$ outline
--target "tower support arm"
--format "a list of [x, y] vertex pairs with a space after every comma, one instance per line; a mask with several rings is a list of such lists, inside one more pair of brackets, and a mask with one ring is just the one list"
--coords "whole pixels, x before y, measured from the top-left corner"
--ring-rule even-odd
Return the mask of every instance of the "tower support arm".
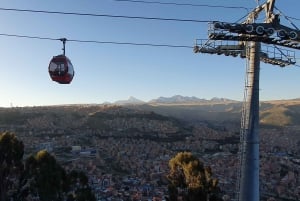
[[257, 18], [261, 11], [265, 10], [266, 16], [266, 22], [273, 22], [274, 19], [276, 19], [276, 17], [273, 12], [274, 7], [275, 3], [275, 0], [267, 0], [264, 4], [257, 6], [253, 11], [252, 10], [248, 16], [246, 21], [245, 22], [246, 24], [254, 22]]

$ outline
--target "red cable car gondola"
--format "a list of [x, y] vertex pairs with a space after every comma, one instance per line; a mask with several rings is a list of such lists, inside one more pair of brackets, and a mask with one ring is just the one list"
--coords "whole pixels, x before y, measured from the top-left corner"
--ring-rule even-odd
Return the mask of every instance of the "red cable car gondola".
[[49, 64], [48, 71], [50, 76], [52, 80], [61, 84], [70, 84], [74, 76], [74, 71], [73, 66], [69, 58], [65, 56], [65, 45], [66, 39], [61, 39], [63, 42], [63, 55], [58, 55], [53, 57]]
[[48, 70], [49, 70], [49, 74], [52, 80], [57, 82], [61, 84], [68, 84], [72, 81], [74, 74], [74, 70], [71, 61], [64, 55], [57, 55], [59, 56], [54, 56], [50, 62]]

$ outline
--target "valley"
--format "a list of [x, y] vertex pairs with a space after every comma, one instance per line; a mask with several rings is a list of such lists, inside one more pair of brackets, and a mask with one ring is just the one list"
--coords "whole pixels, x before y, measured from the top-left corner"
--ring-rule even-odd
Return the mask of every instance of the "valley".
[[[27, 156], [41, 149], [46, 149], [56, 156], [57, 160], [67, 169], [81, 169], [88, 173], [92, 187], [100, 200], [112, 198], [120, 193], [126, 195], [122, 188], [127, 185], [131, 190], [136, 189], [135, 193], [143, 198], [156, 196], [162, 199], [167, 193], [167, 182], [165, 177], [168, 171], [168, 160], [181, 151], [190, 151], [198, 156], [207, 166], [211, 166], [214, 177], [219, 179], [219, 183], [224, 195], [231, 198], [235, 197], [236, 174], [238, 167], [238, 156], [240, 121], [242, 103], [238, 102], [226, 101], [221, 103], [191, 104], [157, 104], [114, 105], [110, 104], [88, 105], [69, 105], [34, 107], [10, 108], [0, 108], [0, 131], [11, 130], [25, 143], [25, 152]], [[300, 200], [300, 181], [299, 177], [300, 161], [300, 126], [298, 118], [300, 114], [300, 101], [295, 99], [290, 101], [273, 101], [261, 103], [260, 153], [261, 157], [261, 169], [260, 173], [261, 181], [261, 193], [264, 201], [272, 197], [278, 200]], [[150, 190], [146, 193], [142, 190], [147, 185]], [[130, 192], [125, 196], [134, 196]]]

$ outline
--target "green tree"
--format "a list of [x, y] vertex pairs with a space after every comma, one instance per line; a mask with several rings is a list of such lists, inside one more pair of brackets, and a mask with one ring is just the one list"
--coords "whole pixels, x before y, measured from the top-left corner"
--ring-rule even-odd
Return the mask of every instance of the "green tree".
[[205, 167], [203, 163], [196, 157], [189, 152], [180, 152], [173, 158], [169, 162], [170, 172], [167, 176], [170, 182], [169, 187], [169, 197], [171, 201], [176, 201], [178, 196], [183, 196], [183, 200], [194, 201], [217, 201], [222, 200], [220, 197], [220, 190], [218, 186], [218, 180], [212, 178], [212, 172], [210, 167]]
[[[23, 183], [27, 183], [28, 188], [28, 192], [32, 195], [38, 195], [41, 201], [50, 201], [54, 200], [58, 201], [63, 200], [64, 192], [68, 189], [67, 179], [65, 171], [57, 162], [54, 156], [53, 156], [46, 151], [39, 151], [36, 155], [33, 155], [27, 158], [25, 162], [25, 170], [22, 179]], [[27, 196], [25, 194], [20, 197]]]
[[22, 158], [23, 160], [24, 150], [24, 146], [22, 141], [18, 140], [15, 134], [10, 132], [4, 132], [0, 134], [0, 201], [4, 201], [7, 199], [8, 193], [9, 188], [15, 185], [16, 185], [18, 176], [23, 167]]
[[26, 184], [27, 182], [27, 190], [23, 194], [20, 198], [20, 200], [27, 196], [29, 194], [37, 196], [38, 195], [41, 201], [53, 201], [51, 200], [59, 201], [64, 200], [64, 196], [66, 195], [68, 201], [96, 201], [95, 197], [91, 189], [88, 184], [88, 177], [81, 171], [71, 171], [68, 175], [65, 171], [57, 162], [54, 156], [53, 156], [44, 150], [39, 152], [35, 155], [28, 157], [25, 162], [25, 169], [22, 180]]
[[[77, 171], [73, 170], [68, 175], [68, 179], [70, 187], [71, 188], [69, 189], [74, 191], [74, 200], [79, 201], [96, 201], [96, 199], [88, 183], [88, 178], [85, 174], [85, 173], [81, 171]], [[72, 200], [71, 197], [70, 200]]]

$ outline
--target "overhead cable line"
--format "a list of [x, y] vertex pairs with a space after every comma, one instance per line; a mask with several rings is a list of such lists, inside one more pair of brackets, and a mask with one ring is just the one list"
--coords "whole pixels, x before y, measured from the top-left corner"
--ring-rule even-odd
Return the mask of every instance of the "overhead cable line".
[[284, 18], [297, 30], [299, 30], [299, 29], [289, 18], [289, 17], [284, 14], [283, 15], [283, 11], [282, 13], [277, 7], [275, 7]]
[[[122, 45], [142, 46], [154, 47], [158, 47], [177, 48], [186, 48], [190, 49], [194, 48], [194, 46], [182, 45], [161, 44], [149, 43], [142, 43], [128, 42], [112, 41], [108, 41], [88, 40], [71, 39], [61, 38], [53, 38], [49, 37], [33, 36], [26, 35], [12, 34], [0, 33], [0, 36], [9, 37], [33, 39], [44, 40], [57, 41], [61, 41], [64, 39], [66, 40], [64, 41], [83, 43], [88, 43], [103, 44]], [[294, 64], [294, 66], [299, 67], [300, 67], [299, 65]], [[201, 39], [199, 40], [203, 40], [205, 39]]]
[[[15, 34], [10, 34], [0, 33], [0, 36], [10, 37], [21, 38], [33, 39], [42, 40], [59, 41], [66, 40], [64, 41], [83, 43], [88, 43], [103, 44], [122, 45], [142, 46], [155, 47], [177, 48], [184, 48], [193, 49], [194, 47], [195, 46], [181, 45], [175, 45], [165, 44], [145, 43], [126, 42], [112, 41], [108, 41], [88, 40], [83, 40], [73, 39], [59, 38], [55, 38], [36, 36], [21, 35]], [[299, 65], [295, 64], [293, 66], [300, 67]], [[201, 39], [199, 40], [203, 40], [205, 39]]]
[[148, 4], [155, 4], [166, 5], [183, 6], [201, 7], [221, 8], [228, 9], [243, 9], [249, 12], [250, 8], [234, 6], [224, 6], [218, 5], [200, 4], [182, 3], [168, 2], [154, 1], [136, 0], [114, 0], [112, 1], [125, 2], [141, 3]]
[[[66, 41], [82, 43], [89, 43], [104, 44], [123, 45], [143, 46], [158, 47], [178, 48], [189, 48], [189, 49], [193, 48], [193, 46], [181, 45], [161, 44], [147, 43], [123, 42], [115, 41], [105, 41], [91, 40], [87, 40], [69, 39], [65, 39], [64, 37], [65, 41]], [[52, 38], [48, 37], [32, 36], [24, 35], [10, 34], [0, 33], [0, 36], [12, 37], [21, 38], [35, 39], [44, 40], [49, 40], [53, 41], [58, 40], [62, 41], [62, 38]]]
[[72, 12], [53, 11], [43, 10], [22, 9], [11, 8], [0, 8], [0, 11], [8, 11], [23, 12], [36, 13], [51, 14], [68, 15], [81, 16], [100, 17], [120, 18], [134, 19], [151, 20], [169, 21], [186, 22], [209, 23], [207, 22], [213, 21], [211, 20], [201, 20], [189, 19], [169, 18], [152, 17], [138, 16], [119, 15], [103, 14], [84, 13]]
[[0, 33], [0, 36], [14, 37], [21, 38], [35, 39], [46, 40], [62, 40], [58, 38], [57, 39], [55, 38], [44, 37], [34, 36], [20, 35], [14, 34], [10, 34]]
[[145, 43], [141, 43], [125, 42], [107, 41], [102, 41], [84, 40], [80, 40], [70, 39], [66, 41], [87, 43], [91, 43], [106, 44], [124, 45], [144, 46], [161, 47], [179, 48], [193, 48], [193, 46], [182, 45], [178, 45], [162, 44]]
[[298, 18], [287, 16], [289, 18], [295, 20], [300, 21], [300, 19]]

